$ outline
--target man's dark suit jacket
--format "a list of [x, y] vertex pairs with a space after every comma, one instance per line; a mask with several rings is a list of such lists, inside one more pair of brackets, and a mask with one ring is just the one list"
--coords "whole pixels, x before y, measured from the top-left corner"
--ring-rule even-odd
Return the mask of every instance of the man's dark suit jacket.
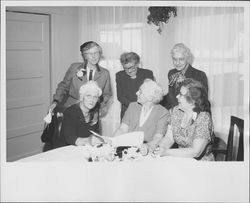
[[117, 93], [117, 97], [119, 101], [121, 104], [121, 120], [125, 112], [128, 107], [130, 102], [138, 101], [137, 100], [137, 98], [136, 93], [143, 82], [146, 78], [153, 79], [154, 79], [153, 73], [151, 70], [138, 68], [136, 77], [135, 79], [131, 79], [130, 76], [128, 76], [124, 70], [117, 73], [116, 74], [116, 81]]

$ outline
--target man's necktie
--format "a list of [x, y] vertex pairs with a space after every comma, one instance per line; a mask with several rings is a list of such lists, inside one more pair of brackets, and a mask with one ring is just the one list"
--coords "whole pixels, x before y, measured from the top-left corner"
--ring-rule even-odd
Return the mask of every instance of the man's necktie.
[[92, 78], [93, 70], [90, 70], [89, 77], [89, 81], [93, 79]]

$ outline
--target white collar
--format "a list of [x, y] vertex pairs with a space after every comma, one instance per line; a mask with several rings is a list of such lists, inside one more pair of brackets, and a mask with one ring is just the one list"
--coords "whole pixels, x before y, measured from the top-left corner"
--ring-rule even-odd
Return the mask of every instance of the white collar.
[[92, 75], [92, 79], [93, 81], [96, 69], [91, 69], [87, 66], [86, 68], [87, 72], [87, 78], [89, 78], [90, 70], [93, 70]]
[[145, 115], [145, 111], [143, 107], [142, 106], [140, 117], [139, 126], [141, 127], [145, 122], [148, 118], [150, 114], [151, 113], [154, 106], [152, 106], [147, 112]]

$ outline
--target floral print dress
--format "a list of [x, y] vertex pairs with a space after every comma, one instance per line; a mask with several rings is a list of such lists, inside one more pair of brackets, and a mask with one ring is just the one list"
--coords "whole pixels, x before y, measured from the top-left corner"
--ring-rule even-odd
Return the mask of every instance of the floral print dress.
[[207, 146], [205, 150], [205, 152], [201, 160], [212, 161], [214, 161], [214, 157], [212, 153], [212, 144], [214, 139], [213, 134], [213, 126], [211, 116], [208, 112], [200, 112], [194, 120], [193, 118], [191, 122], [184, 128], [183, 129], [181, 125], [184, 114], [184, 112], [179, 109], [177, 105], [173, 110], [172, 112], [171, 119], [171, 123], [174, 141], [178, 144], [179, 148], [187, 148], [192, 147], [194, 139], [198, 138], [207, 139], [209, 144]]

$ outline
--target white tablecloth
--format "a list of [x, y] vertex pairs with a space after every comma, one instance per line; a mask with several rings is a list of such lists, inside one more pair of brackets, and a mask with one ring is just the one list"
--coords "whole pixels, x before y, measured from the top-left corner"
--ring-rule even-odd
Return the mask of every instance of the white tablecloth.
[[[76, 146], [70, 145], [45, 152], [35, 155], [25, 158], [18, 160], [18, 162], [87, 162], [84, 155], [84, 151], [85, 151], [84, 147], [80, 146]], [[154, 158], [150, 155], [148, 155], [142, 160], [145, 161], [165, 161], [172, 162], [170, 161], [177, 162], [197, 162], [197, 160], [190, 158], [185, 158], [169, 156]]]
[[3, 192], [3, 200], [14, 201], [34, 202], [38, 201], [47, 202], [62, 202], [66, 201], [73, 202], [108, 201], [106, 202], [121, 201], [130, 202], [145, 201], [154, 202], [159, 201], [170, 202], [247, 202], [249, 191], [249, 171], [246, 165], [250, 163], [239, 163], [231, 165], [233, 163], [225, 163], [197, 161], [195, 159], [172, 157], [168, 156], [157, 159], [145, 159], [145, 161], [127, 162], [86, 162], [83, 153], [83, 148], [74, 146], [68, 146], [39, 154], [6, 164], [5, 168], [1, 172], [4, 183]]

